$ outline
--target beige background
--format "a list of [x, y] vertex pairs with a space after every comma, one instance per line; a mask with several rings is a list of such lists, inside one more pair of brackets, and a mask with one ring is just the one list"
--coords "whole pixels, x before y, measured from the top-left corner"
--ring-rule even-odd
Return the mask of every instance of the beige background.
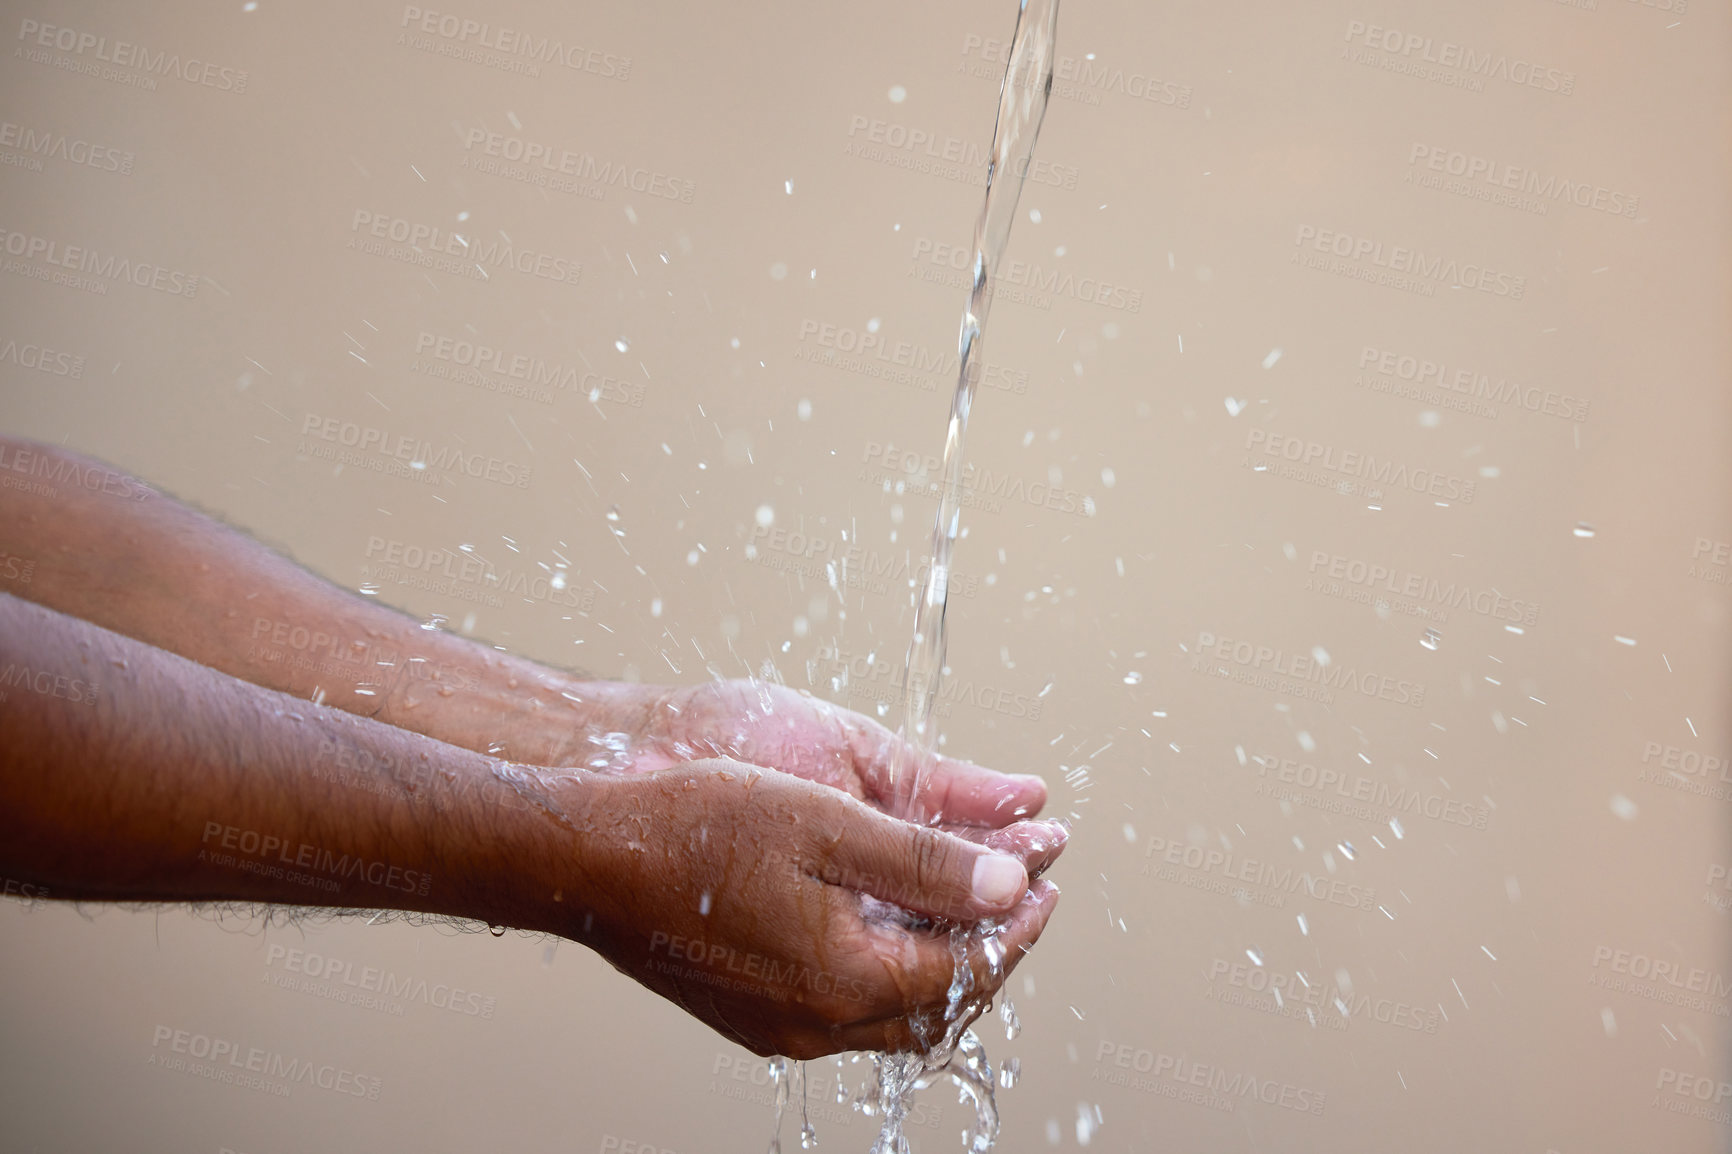
[[[996, 305], [986, 347], [1000, 387], [982, 387], [969, 454], [982, 471], [959, 553], [947, 748], [1048, 779], [1077, 836], [1055, 875], [1066, 895], [1046, 940], [1010, 984], [1025, 1030], [983, 1029], [991, 1054], [1021, 1058], [1022, 1084], [1001, 1094], [1005, 1149], [1582, 1152], [1726, 1149], [1732, 1094], [1705, 1118], [1660, 1085], [1727, 1079], [1726, 797], [1664, 764], [1666, 746], [1727, 758], [1728, 514], [1728, 14], [1706, 0], [1067, 5], [1060, 15], [1061, 79], [1009, 256], [1072, 279]], [[492, 4], [442, 12], [584, 47], [594, 68], [495, 68], [390, 4], [183, 4], [160, 10], [8, 2], [0, 121], [131, 154], [126, 174], [3, 148], [0, 228], [200, 277], [191, 299], [117, 282], [103, 294], [41, 280], [42, 258], [12, 257], [0, 279], [0, 341], [68, 352], [76, 378], [0, 360], [2, 427], [96, 453], [254, 532], [325, 576], [539, 659], [647, 681], [769, 675], [870, 711], [891, 685], [910, 627], [906, 562], [918, 567], [934, 502], [884, 484], [887, 452], [938, 453], [961, 289], [934, 254], [969, 239], [999, 69], [980, 45], [1010, 34], [1010, 3], [732, 6]], [[9, 903], [0, 912], [0, 1148], [23, 1151], [762, 1150], [772, 1123], [762, 1066], [573, 946], [401, 926], [276, 926]], [[283, 1099], [147, 1066], [160, 1025], [335, 1064], [382, 1081], [376, 1102], [300, 1087]], [[313, 415], [531, 467], [528, 485], [393, 475], [314, 454]], [[488, 1019], [410, 1001], [376, 1010], [286, 988], [279, 944], [494, 999]], [[1426, 294], [1305, 265], [1322, 230], [1522, 278], [1521, 299], [1425, 280]], [[527, 596], [401, 585], [373, 538], [423, 549], [469, 547], [501, 571], [566, 575], [581, 609]], [[357, 211], [581, 264], [576, 285], [461, 259], [431, 268], [367, 250]], [[1585, 402], [1585, 420], [1481, 400], [1478, 414], [1386, 390], [1371, 347]], [[1273, 435], [1437, 472], [1457, 496], [1253, 470]], [[1336, 690], [1327, 702], [1234, 680], [1237, 641], [1387, 678], [1417, 706]], [[480, 129], [664, 178], [650, 188], [525, 182], [483, 167]], [[1432, 147], [1588, 187], [1589, 207], [1548, 198], [1500, 204], [1420, 182]], [[421, 335], [485, 344], [576, 373], [538, 398], [453, 380]], [[244, 93], [108, 65], [32, 38], [46, 23], [247, 74]], [[1181, 1099], [1171, 1060], [1269, 1080], [1322, 1111]], [[1481, 612], [1326, 582], [1334, 557], [1475, 591]], [[1343, 811], [1283, 774], [1361, 779], [1470, 824], [1377, 808]], [[876, 322], [882, 348], [921, 346], [905, 380], [826, 359]], [[1321, 878], [1316, 894], [1229, 885], [1215, 852]], [[1721, 988], [1683, 1002], [1624, 973], [1655, 958]], [[916, 1149], [957, 1150], [958, 1107], [934, 1088]], [[814, 1106], [823, 1149], [866, 1149], [870, 1127]], [[1415, 73], [1448, 40], [1507, 71]], [[1329, 994], [1277, 1008], [1264, 983], [1299, 972]], [[753, 534], [760, 505], [799, 537]], [[1537, 609], [1512, 633], [1498, 595]], [[825, 1104], [836, 1064], [811, 1065]]]

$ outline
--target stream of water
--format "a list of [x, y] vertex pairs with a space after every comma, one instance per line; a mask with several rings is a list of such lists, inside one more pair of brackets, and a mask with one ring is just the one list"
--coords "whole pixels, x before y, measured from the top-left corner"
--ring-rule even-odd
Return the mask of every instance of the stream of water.
[[[932, 720], [946, 662], [948, 582], [960, 527], [965, 441], [977, 383], [970, 367], [979, 360], [997, 267], [1006, 246], [1049, 97], [1053, 71], [1058, 0], [1022, 0], [1001, 90], [984, 198], [975, 226], [971, 283], [960, 326], [958, 372], [942, 452], [940, 500], [932, 531], [931, 560], [916, 606], [916, 619], [901, 687], [905, 713], [892, 780], [898, 815], [913, 821], [929, 821], [921, 801], [936, 751], [937, 736]], [[942, 1037], [920, 1039], [931, 1044], [926, 1053], [874, 1054], [874, 1084], [865, 1104], [882, 1124], [872, 1154], [909, 1154], [904, 1126], [914, 1092], [945, 1077], [955, 1082], [964, 1103], [973, 1105], [976, 1117], [964, 1140], [972, 1154], [990, 1150], [999, 1132], [993, 1068], [977, 1035], [963, 1027], [990, 991], [976, 991], [969, 952], [979, 950], [993, 979], [1002, 974], [1006, 950], [997, 939], [1001, 926], [989, 919], [972, 927], [950, 926], [950, 947], [955, 964]], [[1008, 1001], [1003, 1007], [1007, 1029], [1016, 1019]]]

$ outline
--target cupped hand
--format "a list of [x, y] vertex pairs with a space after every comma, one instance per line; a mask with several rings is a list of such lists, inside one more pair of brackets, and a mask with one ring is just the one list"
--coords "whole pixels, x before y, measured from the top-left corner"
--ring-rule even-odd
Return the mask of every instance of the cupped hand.
[[[891, 765], [902, 739], [876, 721], [803, 692], [760, 681], [734, 680], [669, 689], [646, 687], [631, 709], [623, 760], [632, 770], [651, 771], [703, 758], [721, 757], [769, 768], [836, 789], [886, 812], [897, 813]], [[1036, 815], [1046, 802], [1046, 785], [1039, 776], [1001, 773], [949, 757], [935, 757], [917, 804], [921, 815], [928, 822], [995, 829]]]
[[[547, 855], [568, 877], [549, 929], [592, 945], [622, 971], [758, 1054], [808, 1058], [848, 1050], [922, 1049], [941, 1033], [954, 966], [947, 932], [868, 916], [862, 892], [930, 918], [970, 924], [989, 917], [1003, 920], [991, 947], [972, 939], [966, 960], [974, 976], [970, 1016], [981, 1008], [1042, 932], [1057, 903], [1057, 887], [1027, 877], [1062, 850], [1064, 831], [1054, 823], [1030, 822], [1005, 830], [973, 830], [986, 845], [891, 817], [835, 787], [725, 759], [704, 759], [639, 773], [585, 775], [563, 788], [582, 791], [574, 803], [554, 802], [584, 817], [570, 853]], [[987, 848], [995, 838], [1011, 853]]]

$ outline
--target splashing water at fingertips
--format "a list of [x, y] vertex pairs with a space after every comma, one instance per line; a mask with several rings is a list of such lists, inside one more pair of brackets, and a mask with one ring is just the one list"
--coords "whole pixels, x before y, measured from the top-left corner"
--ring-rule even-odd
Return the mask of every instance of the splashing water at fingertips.
[[[1049, 97], [1052, 81], [1058, 0], [1022, 0], [1001, 89], [983, 204], [975, 228], [971, 287], [960, 326], [958, 377], [945, 434], [940, 501], [933, 526], [931, 563], [916, 605], [916, 621], [901, 685], [905, 714], [890, 778], [897, 814], [912, 821], [928, 821], [921, 800], [938, 743], [932, 718], [944, 669], [947, 644], [946, 615], [953, 550], [959, 535], [965, 436], [976, 389], [971, 367], [978, 358], [990, 304], [992, 281], [1006, 245]], [[994, 977], [1003, 972], [1005, 954], [996, 920], [988, 920], [971, 929], [953, 926], [949, 935], [955, 975], [948, 991], [943, 1038], [920, 1038], [932, 1044], [927, 1054], [874, 1054], [875, 1083], [863, 1107], [882, 1119], [874, 1154], [908, 1154], [909, 1144], [903, 1130], [914, 1093], [945, 1076], [954, 1081], [964, 1104], [973, 1106], [976, 1120], [963, 1137], [972, 1154], [990, 1151], [999, 1131], [992, 1067], [977, 1036], [962, 1027], [978, 1000], [968, 959], [969, 947], [977, 942]], [[1014, 1037], [1015, 1010], [1003, 1004], [1007, 1033]]]

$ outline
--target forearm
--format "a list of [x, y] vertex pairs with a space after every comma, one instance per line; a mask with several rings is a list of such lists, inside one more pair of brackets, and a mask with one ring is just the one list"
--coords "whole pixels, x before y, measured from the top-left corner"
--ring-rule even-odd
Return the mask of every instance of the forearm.
[[624, 728], [620, 715], [637, 700], [635, 688], [556, 671], [455, 635], [426, 629], [401, 613], [335, 587], [247, 537], [100, 463], [51, 446], [0, 436], [0, 475], [32, 477], [38, 484], [0, 488], [0, 589], [86, 620], [247, 681], [474, 750], [539, 764], [581, 764], [587, 754], [586, 733]]
[[247, 684], [133, 640], [9, 596], [0, 596], [0, 872], [58, 898], [147, 901], [243, 901], [423, 911], [517, 925], [538, 925], [537, 863], [573, 854], [576, 841], [501, 777], [511, 770], [492, 758]]

